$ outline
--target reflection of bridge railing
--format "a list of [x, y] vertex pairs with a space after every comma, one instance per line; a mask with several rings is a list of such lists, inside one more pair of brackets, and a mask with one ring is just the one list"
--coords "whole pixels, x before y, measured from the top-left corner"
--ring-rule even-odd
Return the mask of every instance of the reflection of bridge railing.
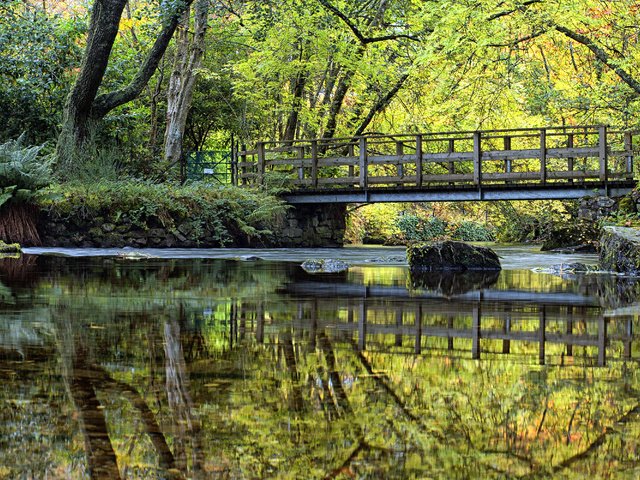
[[[510, 354], [513, 342], [520, 342], [525, 345], [537, 344], [538, 362], [544, 364], [550, 346], [556, 347], [554, 352], [565, 356], [574, 356], [574, 347], [589, 347], [597, 349], [597, 365], [605, 365], [607, 358], [607, 348], [616, 342], [622, 345], [621, 357], [625, 359], [632, 359], [632, 345], [636, 338], [633, 334], [633, 316], [606, 318], [599, 307], [525, 304], [512, 304], [504, 302], [451, 302], [445, 299], [406, 299], [401, 301], [355, 298], [335, 300], [317, 298], [275, 305], [267, 303], [236, 305], [231, 324], [231, 339], [236, 340], [250, 331], [254, 332], [258, 342], [264, 343], [266, 334], [276, 334], [282, 328], [293, 328], [310, 336], [312, 344], [317, 331], [332, 330], [337, 337], [353, 341], [360, 350], [393, 351], [400, 354], [398, 347], [407, 348], [407, 341], [411, 345], [410, 352], [417, 354], [441, 349], [448, 355], [463, 352], [471, 353], [471, 358], [479, 359], [483, 353]], [[494, 342], [501, 342], [497, 349]]]
[[[563, 191], [627, 185], [633, 178], [636, 133], [609, 130], [604, 126], [582, 126], [461, 132], [389, 135], [367, 135], [362, 137], [303, 140], [280, 142], [259, 142], [255, 149], [239, 151], [234, 160], [234, 181], [239, 184], [263, 183], [267, 175], [274, 172], [286, 175], [290, 186], [295, 189], [291, 197], [311, 192], [328, 193], [393, 190], [398, 202], [400, 190], [437, 190], [474, 189], [480, 192], [484, 189], [488, 195], [480, 198], [491, 199], [491, 192], [500, 186], [504, 191], [499, 199], [507, 199], [517, 195], [513, 192], [524, 187], [560, 187]], [[552, 194], [547, 191], [539, 198], [547, 198]]]

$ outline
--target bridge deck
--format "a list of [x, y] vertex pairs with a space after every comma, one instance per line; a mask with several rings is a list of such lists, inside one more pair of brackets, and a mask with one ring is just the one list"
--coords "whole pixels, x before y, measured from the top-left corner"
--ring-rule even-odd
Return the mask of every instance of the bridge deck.
[[596, 194], [624, 194], [634, 187], [634, 160], [638, 133], [611, 130], [604, 126], [581, 126], [463, 132], [447, 132], [404, 135], [370, 135], [354, 138], [299, 140], [284, 142], [259, 142], [254, 150], [243, 150], [236, 153], [233, 164], [233, 182], [241, 185], [277, 182], [291, 191], [285, 198], [292, 203], [326, 203], [426, 201], [507, 200], [578, 198]]

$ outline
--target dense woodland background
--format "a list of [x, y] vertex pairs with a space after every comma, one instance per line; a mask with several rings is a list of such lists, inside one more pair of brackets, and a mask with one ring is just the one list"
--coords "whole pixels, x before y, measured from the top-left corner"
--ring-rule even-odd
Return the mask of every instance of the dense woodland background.
[[0, 11], [0, 143], [22, 136], [21, 145], [44, 145], [40, 153], [48, 154], [57, 180], [89, 182], [136, 178], [155, 182], [179, 179], [179, 162], [190, 151], [230, 149], [232, 142], [249, 145], [254, 141], [351, 136], [374, 132], [399, 133], [561, 125], [605, 124], [627, 129], [638, 128], [640, 7], [635, 1], [551, 0], [500, 1], [404, 0], [94, 0], [3, 0]]

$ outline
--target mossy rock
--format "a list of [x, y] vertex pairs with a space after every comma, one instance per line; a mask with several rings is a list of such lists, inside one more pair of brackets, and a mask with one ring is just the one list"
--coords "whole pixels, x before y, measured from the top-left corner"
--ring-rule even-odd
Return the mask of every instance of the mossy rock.
[[618, 227], [608, 226], [603, 228], [603, 233], [600, 239], [601, 248], [599, 262], [601, 269], [633, 275], [640, 275], [640, 229], [624, 227]]
[[21, 251], [21, 246], [17, 243], [8, 244], [1, 240], [0, 241], [0, 254], [9, 254], [20, 253]]
[[410, 245], [407, 249], [407, 260], [412, 271], [438, 271], [459, 272], [479, 270], [485, 270], [496, 271], [501, 269], [499, 258], [497, 254], [489, 248], [471, 245], [463, 242], [451, 241], [444, 241], [440, 242], [430, 242]]

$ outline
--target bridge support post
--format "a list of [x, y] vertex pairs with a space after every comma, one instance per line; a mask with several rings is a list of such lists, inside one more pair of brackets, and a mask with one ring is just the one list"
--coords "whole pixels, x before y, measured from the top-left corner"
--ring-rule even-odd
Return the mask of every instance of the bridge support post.
[[367, 141], [366, 137], [360, 137], [359, 142], [359, 163], [360, 173], [359, 184], [362, 189], [366, 189], [368, 185], [367, 183], [368, 177], [368, 162], [367, 145]]

